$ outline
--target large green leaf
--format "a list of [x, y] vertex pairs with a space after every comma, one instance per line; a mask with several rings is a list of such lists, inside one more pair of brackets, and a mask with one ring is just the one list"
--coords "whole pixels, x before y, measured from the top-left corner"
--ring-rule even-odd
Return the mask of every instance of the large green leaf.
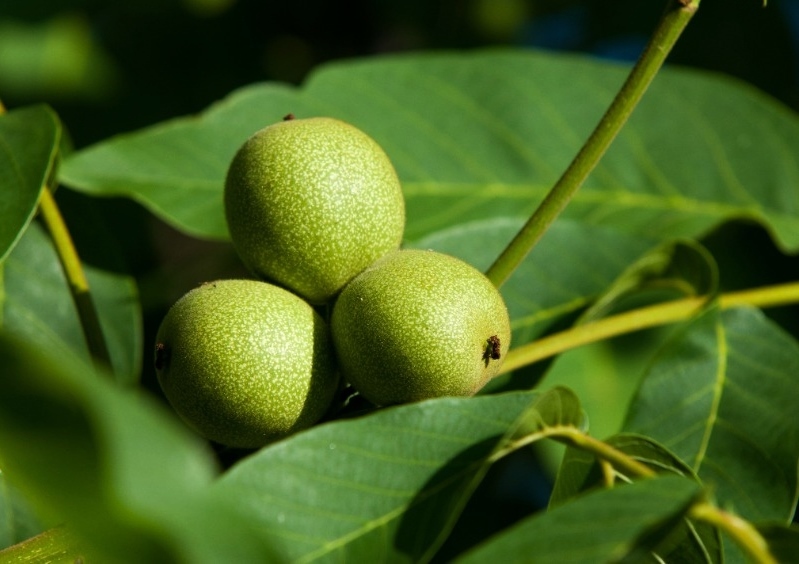
[[[80, 323], [61, 265], [46, 233], [37, 223], [33, 223], [5, 263], [3, 282], [5, 296], [2, 305], [3, 330], [20, 336], [44, 349], [88, 359], [89, 354]], [[129, 276], [104, 271], [84, 265], [100, 319], [102, 329], [110, 351], [115, 377], [119, 382], [130, 383], [137, 381], [141, 367], [142, 323], [136, 284]]]
[[[236, 149], [249, 134], [291, 112], [300, 117], [324, 114], [348, 120], [373, 135], [393, 159], [404, 185], [408, 213], [407, 238], [411, 240], [474, 219], [527, 216], [568, 164], [629, 72], [626, 67], [584, 58], [525, 51], [492, 50], [465, 54], [448, 53], [407, 55], [331, 64], [318, 69], [300, 89], [278, 84], [259, 84], [239, 90], [198, 117], [180, 119], [106, 141], [74, 155], [65, 164], [61, 177], [68, 185], [96, 195], [124, 194], [138, 200], [174, 225], [193, 234], [219, 238], [227, 236], [222, 206], [222, 188], [226, 167]], [[799, 122], [788, 110], [749, 87], [724, 78], [668, 68], [660, 74], [626, 127], [566, 212], [584, 223], [611, 225], [663, 239], [696, 235], [729, 218], [746, 217], [764, 222], [786, 249], [799, 247], [799, 169], [793, 156], [799, 152]]]
[[445, 398], [381, 410], [367, 417], [322, 425], [264, 449], [230, 470], [215, 486], [222, 495], [235, 501], [286, 559], [309, 561], [425, 561], [432, 555], [449, 531], [473, 488], [493, 459], [544, 436], [549, 425], [581, 425], [581, 413], [575, 397], [563, 388], [544, 393], [522, 392], [466, 399]]
[[504, 563], [525, 562], [552, 562], [587, 563], [628, 561], [633, 562], [650, 561], [646, 553], [657, 547], [682, 520], [684, 515], [701, 490], [697, 484], [684, 478], [665, 476], [592, 493], [540, 515], [529, 518], [490, 539], [467, 554], [460, 562], [500, 562]]
[[0, 206], [0, 264], [5, 259], [22, 235], [26, 227], [35, 213], [41, 191], [54, 166], [59, 145], [61, 130], [57, 116], [49, 107], [42, 105], [13, 110], [0, 116]]
[[743, 517], [753, 521], [774, 520], [786, 522], [792, 517], [797, 499], [797, 463], [799, 459], [799, 419], [795, 416], [799, 395], [799, 344], [756, 309], [735, 309], [721, 313], [713, 310], [695, 320], [678, 333], [661, 352], [647, 373], [631, 406], [625, 427], [627, 431], [651, 436], [692, 467], [706, 485], [711, 487], [721, 506], [730, 506]]
[[215, 497], [209, 487], [217, 471], [206, 444], [190, 433], [177, 419], [139, 391], [122, 388], [97, 377], [90, 365], [79, 359], [36, 348], [5, 333], [0, 333], [0, 365], [4, 366], [0, 384], [0, 467], [5, 475], [42, 514], [57, 522], [65, 522], [92, 554], [97, 553], [101, 562], [222, 562], [268, 562], [270, 552], [225, 500]]

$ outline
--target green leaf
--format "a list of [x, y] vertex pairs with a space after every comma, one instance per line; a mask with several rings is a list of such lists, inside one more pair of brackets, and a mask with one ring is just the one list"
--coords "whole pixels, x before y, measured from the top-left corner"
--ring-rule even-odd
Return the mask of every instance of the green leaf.
[[0, 116], [0, 184], [3, 188], [0, 192], [0, 264], [6, 258], [21, 237], [36, 211], [41, 191], [55, 164], [61, 133], [61, 128], [57, 116], [48, 106], [40, 105], [20, 109], [16, 109]]
[[[568, 164], [599, 119], [629, 70], [625, 67], [586, 58], [525, 51], [491, 50], [466, 53], [427, 53], [336, 63], [319, 68], [300, 89], [278, 84], [253, 85], [238, 91], [197, 117], [175, 120], [110, 140], [81, 151], [65, 162], [62, 178], [69, 186], [97, 195], [126, 195], [137, 200], [180, 229], [204, 237], [226, 238], [222, 204], [223, 179], [231, 156], [249, 134], [291, 112], [298, 116], [327, 115], [350, 121], [372, 135], [392, 157], [405, 189], [408, 221], [406, 235], [410, 241], [464, 222], [495, 217], [527, 217]], [[799, 247], [799, 169], [791, 155], [799, 154], [799, 123], [790, 111], [747, 86], [725, 78], [677, 69], [663, 70], [614, 144], [565, 213], [585, 223], [616, 226], [634, 234], [648, 234], [660, 240], [695, 236], [730, 218], [746, 217], [765, 223], [785, 249]]]
[[797, 554], [799, 554], [799, 525], [795, 524], [789, 526], [781, 525], [766, 524], [758, 526], [758, 530], [767, 542], [770, 551], [775, 558], [780, 562], [790, 562], [796, 559]]
[[626, 561], [643, 561], [647, 552], [658, 545], [682, 519], [689, 507], [701, 491], [697, 484], [683, 478], [664, 476], [587, 494], [569, 503], [527, 519], [501, 533], [469, 552], [458, 562], [553, 562], [586, 563]]
[[546, 427], [556, 424], [580, 425], [580, 412], [574, 396], [561, 388], [547, 393], [521, 392], [465, 399], [444, 398], [379, 411], [367, 417], [322, 425], [266, 448], [233, 467], [215, 486], [221, 495], [234, 501], [286, 560], [361, 561], [378, 559], [405, 561], [427, 560], [446, 537], [466, 500], [492, 460], [546, 435]]
[[628, 415], [625, 430], [650, 436], [690, 465], [706, 485], [711, 487], [721, 507], [731, 506], [736, 513], [751, 521], [774, 520], [787, 522], [793, 514], [797, 496], [797, 462], [799, 458], [799, 419], [795, 416], [799, 394], [799, 344], [756, 309], [733, 309], [721, 313], [713, 310], [691, 322], [666, 345], [646, 374]]
[[[629, 235], [620, 233], [615, 241], [599, 238], [596, 226], [581, 226], [564, 238], [564, 243], [577, 245], [583, 250], [574, 258], [567, 245], [558, 252], [567, 266], [554, 286], [568, 291], [575, 284], [585, 285], [587, 277], [581, 265], [589, 265], [595, 275], [615, 273], [615, 279], [605, 279], [602, 287], [597, 286], [593, 294], [585, 294], [585, 308], [572, 308], [572, 313], [583, 311], [574, 323], [584, 323], [618, 312], [685, 295], [713, 295], [717, 290], [717, 269], [712, 257], [698, 242], [680, 241], [656, 245], [636, 256], [632, 247], [618, 244], [628, 242]], [[576, 392], [590, 417], [592, 432], [595, 436], [607, 436], [619, 432], [629, 404], [643, 374], [664, 342], [674, 330], [674, 326], [664, 326], [621, 336], [566, 351], [555, 358], [544, 376], [546, 384], [566, 386]], [[565, 221], [555, 224], [537, 247], [535, 253], [523, 263], [522, 269], [540, 269], [546, 274], [547, 264], [538, 264], [537, 253]], [[560, 445], [546, 443], [541, 450], [553, 471], [562, 456]], [[626, 266], [618, 270], [610, 260], [591, 259], [581, 253], [597, 253], [601, 248], [603, 257], [624, 258]], [[520, 308], [511, 319], [515, 327], [532, 316]], [[547, 307], [551, 313], [569, 314], [568, 301]], [[525, 277], [515, 274], [505, 286], [525, 288]], [[513, 381], [533, 380], [520, 371], [512, 376]], [[642, 245], [652, 242], [641, 238], [638, 242]], [[541, 322], [553, 316], [541, 315]], [[529, 332], [520, 331], [522, 337]], [[558, 318], [547, 320], [554, 323]]]
[[[658, 555], [668, 562], [692, 563], [721, 562], [722, 558], [721, 540], [718, 531], [711, 526], [685, 519], [681, 525], [677, 525], [667, 544], [658, 549]], [[554, 508], [564, 504], [587, 491], [604, 486], [604, 478], [599, 463], [591, 453], [572, 447], [567, 447], [550, 499], [550, 507]], [[699, 483], [699, 479], [690, 467], [662, 446], [650, 438], [631, 434], [617, 434], [604, 441], [638, 461], [644, 463], [658, 473], [675, 475], [691, 479]], [[624, 481], [632, 481], [633, 477], [624, 475], [619, 469], [615, 469], [617, 479]]]
[[[619, 232], [615, 241], [598, 237], [597, 226], [583, 226], [567, 220], [556, 223], [536, 248], [536, 252], [523, 263], [522, 268], [547, 270], [547, 264], [538, 264], [537, 254], [559, 227], [568, 222], [580, 227], [563, 240], [567, 244], [551, 257], [563, 256], [566, 265], [562, 277], [552, 286], [568, 290], [575, 284], [586, 285], [587, 271], [581, 265], [590, 265], [593, 274], [616, 275], [613, 279], [605, 279], [593, 294], [586, 294], [580, 308], [575, 301], [554, 304], [548, 311], [563, 315], [581, 313], [573, 323], [585, 323], [600, 317], [685, 294], [714, 294], [717, 288], [717, 269], [712, 257], [698, 242], [680, 241], [657, 245], [643, 238], [637, 240], [642, 246], [650, 244], [637, 256], [633, 250], [631, 236]], [[632, 396], [645, 370], [674, 327], [664, 326], [633, 333], [579, 347], [560, 354], [537, 380], [544, 378], [547, 385], [566, 386], [577, 393], [591, 420], [592, 433], [597, 436], [609, 436], [619, 431]], [[553, 475], [562, 455], [561, 445], [546, 444], [541, 447]], [[536, 380], [525, 375], [528, 369], [513, 374], [511, 381]], [[507, 284], [524, 287], [525, 278], [515, 274]], [[518, 320], [531, 318], [521, 309], [511, 321], [516, 327]], [[608, 257], [623, 258], [627, 261], [617, 269]], [[557, 317], [545, 313], [540, 321], [557, 322]], [[568, 245], [573, 244], [581, 248], [582, 252], [574, 256]], [[600, 259], [595, 255], [593, 261], [582, 253], [597, 253], [604, 250]]]
[[621, 309], [629, 309], [633, 303], [636, 307], [643, 303], [683, 297], [706, 296], [713, 296], [718, 291], [718, 269], [712, 256], [701, 244], [690, 240], [670, 241], [660, 245], [633, 262], [591, 306], [580, 318], [579, 323], [585, 323], [603, 317]]
[[0, 384], [0, 468], [39, 512], [58, 522], [64, 522], [91, 551], [100, 555], [98, 561], [143, 562], [178, 561], [203, 562], [267, 562], [272, 555], [227, 502], [215, 496], [209, 486], [217, 473], [208, 446], [142, 392], [121, 388], [105, 379], [97, 378], [91, 366], [73, 356], [54, 356], [2, 332], [0, 336], [0, 364], [5, 368]]
[[[46, 350], [51, 350], [60, 354], [89, 359], [89, 353], [67, 282], [52, 244], [42, 228], [36, 223], [30, 225], [25, 235], [4, 264], [4, 275], [3, 330], [18, 335]], [[98, 311], [102, 328], [110, 351], [115, 376], [120, 383], [132, 383], [138, 380], [141, 367], [142, 323], [136, 285], [131, 277], [84, 266]]]

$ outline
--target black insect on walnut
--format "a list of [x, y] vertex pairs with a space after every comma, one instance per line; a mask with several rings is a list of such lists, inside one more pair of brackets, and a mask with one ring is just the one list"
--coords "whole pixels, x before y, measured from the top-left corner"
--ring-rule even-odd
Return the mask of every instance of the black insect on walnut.
[[156, 370], [160, 371], [160, 370], [164, 369], [168, 361], [169, 351], [164, 343], [157, 343], [155, 347], [155, 362], [154, 362]]
[[486, 346], [484, 351], [483, 358], [487, 365], [489, 359], [496, 360], [500, 359], [501, 355], [501, 345], [499, 337], [497, 335], [493, 335], [487, 339]]
[[290, 121], [295, 119], [295, 115], [292, 113], [288, 113], [283, 117], [283, 121]]

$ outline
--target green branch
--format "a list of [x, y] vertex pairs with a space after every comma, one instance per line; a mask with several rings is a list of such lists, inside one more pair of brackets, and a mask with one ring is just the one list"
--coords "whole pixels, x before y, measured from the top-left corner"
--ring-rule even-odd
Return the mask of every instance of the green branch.
[[[633, 310], [574, 327], [518, 347], [509, 351], [499, 373], [503, 374], [577, 347], [640, 330], [686, 320], [702, 310], [708, 303], [708, 297], [692, 297], [653, 305]], [[718, 304], [723, 309], [745, 305], [757, 307], [772, 307], [799, 303], [799, 281], [719, 295]]]
[[110, 355], [101, 328], [98, 314], [92, 299], [88, 282], [72, 239], [50, 189], [44, 186], [38, 207], [42, 218], [50, 234], [70, 288], [83, 330], [89, 350], [93, 358], [107, 368], [111, 366]]
[[698, 7], [700, 0], [670, 0], [662, 19], [645, 49], [624, 84], [589, 138], [566, 170], [521, 230], [486, 272], [487, 277], [498, 287], [504, 283], [523, 260], [566, 206], [604, 154], [627, 120], [664, 62], [667, 56]]

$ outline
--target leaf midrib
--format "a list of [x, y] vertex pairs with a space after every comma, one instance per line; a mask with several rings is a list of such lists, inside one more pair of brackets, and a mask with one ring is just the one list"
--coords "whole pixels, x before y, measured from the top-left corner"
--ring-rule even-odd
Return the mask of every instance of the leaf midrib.
[[695, 472], [698, 474], [707, 454], [708, 447], [717, 421], [722, 397], [727, 376], [728, 345], [725, 331], [722, 323], [718, 320], [715, 324], [716, 348], [718, 360], [712, 395], [712, 401], [705, 426], [705, 430], [700, 444], [695, 456], [692, 466]]

